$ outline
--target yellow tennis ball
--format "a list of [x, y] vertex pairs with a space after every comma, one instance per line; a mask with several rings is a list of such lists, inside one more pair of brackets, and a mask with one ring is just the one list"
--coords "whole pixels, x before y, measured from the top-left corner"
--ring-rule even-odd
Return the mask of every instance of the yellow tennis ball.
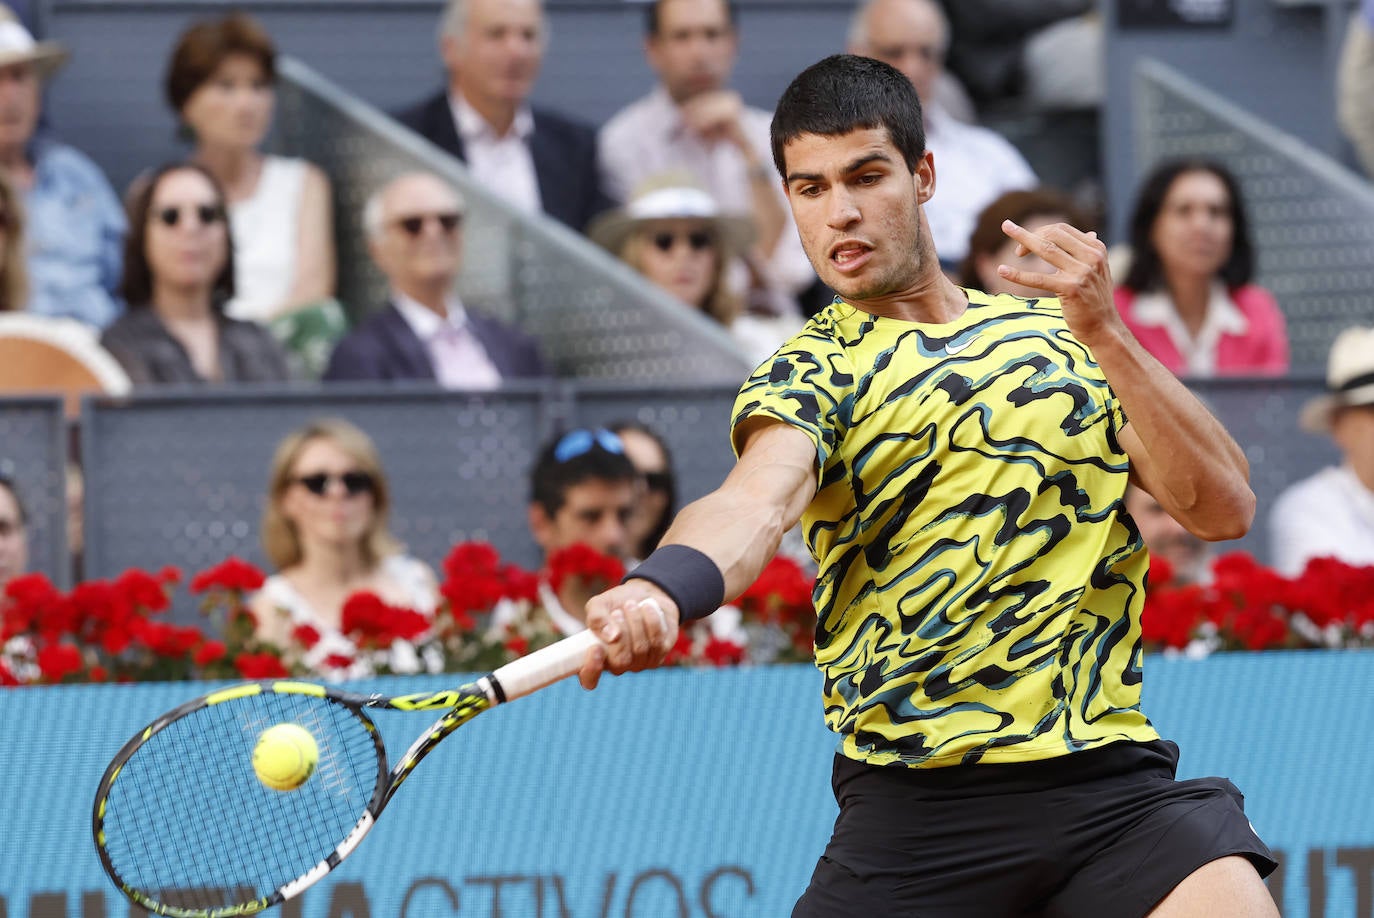
[[314, 772], [319, 756], [318, 746], [312, 734], [300, 725], [292, 723], [280, 723], [265, 730], [260, 734], [252, 756], [253, 768], [260, 781], [267, 786], [278, 791], [294, 790], [306, 782]]

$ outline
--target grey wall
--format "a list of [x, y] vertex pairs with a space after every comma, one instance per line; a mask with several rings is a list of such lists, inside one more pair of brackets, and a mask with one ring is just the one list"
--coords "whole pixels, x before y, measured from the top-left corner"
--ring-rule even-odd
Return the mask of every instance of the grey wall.
[[1128, 217], [1138, 176], [1134, 156], [1132, 81], [1136, 63], [1144, 56], [1158, 59], [1261, 118], [1270, 121], [1331, 156], [1345, 161], [1348, 151], [1335, 123], [1334, 78], [1336, 62], [1352, 0], [1288, 0], [1234, 0], [1235, 14], [1230, 27], [1218, 29], [1122, 31], [1115, 27], [1116, 0], [1100, 0], [1107, 29], [1107, 105], [1103, 114], [1104, 166], [1112, 232], [1117, 239]]
[[[177, 35], [193, 20], [221, 12], [231, 4], [180, 0], [48, 0], [42, 29], [72, 49], [72, 61], [50, 87], [47, 119], [59, 136], [95, 157], [120, 192], [139, 171], [185, 150], [174, 139], [175, 123], [162, 100], [161, 80], [166, 60]], [[366, 2], [285, 0], [235, 4], [261, 19], [283, 51], [292, 54], [345, 89], [388, 111], [433, 92], [443, 81], [433, 35], [442, 4], [437, 0], [370, 0]], [[642, 8], [635, 2], [549, 3], [552, 41], [533, 100], [597, 124], [648, 90], [653, 80], [641, 52]], [[735, 81], [750, 103], [769, 109], [794, 74], [825, 55], [841, 50], [851, 3], [757, 0], [742, 7], [740, 24], [743, 45]]]

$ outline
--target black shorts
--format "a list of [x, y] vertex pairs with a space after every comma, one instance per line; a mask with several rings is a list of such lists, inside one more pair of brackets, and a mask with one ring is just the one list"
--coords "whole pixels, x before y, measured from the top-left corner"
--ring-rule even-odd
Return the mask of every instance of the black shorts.
[[1029, 915], [1051, 918], [1143, 917], [1197, 867], [1227, 855], [1245, 855], [1265, 877], [1277, 866], [1272, 854], [1244, 817], [1242, 794], [1223, 777], [1175, 781], [1178, 750], [1172, 742], [1123, 742], [1035, 763], [957, 766], [937, 769], [869, 766], [837, 755], [832, 785], [841, 810], [830, 841], [792, 918], [1009, 918]]

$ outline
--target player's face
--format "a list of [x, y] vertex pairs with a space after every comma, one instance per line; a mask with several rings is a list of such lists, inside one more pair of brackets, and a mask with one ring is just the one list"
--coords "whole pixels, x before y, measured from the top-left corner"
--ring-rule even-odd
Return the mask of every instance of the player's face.
[[551, 519], [537, 503], [531, 509], [531, 526], [536, 540], [547, 556], [552, 553], [579, 543], [586, 544], [600, 552], [622, 558], [628, 554], [630, 525], [635, 509], [636, 487], [634, 480], [620, 481], [589, 479], [568, 488], [562, 505]]
[[[292, 469], [292, 483], [283, 496], [282, 513], [295, 525], [304, 545], [315, 543], [343, 546], [359, 543], [371, 528], [375, 512], [374, 494], [370, 487], [351, 490], [344, 483], [344, 475], [364, 471], [356, 459], [330, 439], [316, 438], [301, 448]], [[325, 475], [323, 493], [317, 493], [310, 480]]]
[[1217, 274], [1232, 252], [1234, 230], [1230, 197], [1222, 180], [1211, 171], [1184, 172], [1176, 178], [1168, 190], [1151, 232], [1151, 238], [1166, 273], [1211, 278]]
[[898, 294], [914, 286], [924, 271], [923, 260], [934, 255], [922, 238], [921, 205], [930, 198], [935, 186], [933, 157], [927, 152], [912, 174], [884, 128], [863, 128], [838, 136], [803, 134], [785, 145], [786, 192], [805, 251], [820, 279], [850, 303]]
[[666, 0], [660, 4], [658, 33], [646, 40], [646, 56], [672, 98], [681, 101], [701, 93], [721, 89], [727, 84], [737, 53], [736, 37], [724, 0]]
[[654, 221], [639, 233], [637, 262], [640, 272], [649, 280], [683, 302], [695, 308], [702, 308], [711, 289], [716, 275], [719, 257], [714, 234], [709, 222], [689, 219]]
[[275, 99], [274, 91], [261, 65], [253, 56], [236, 54], [226, 58], [206, 82], [196, 89], [186, 102], [181, 114], [200, 143], [217, 147], [238, 148], [256, 148], [270, 128]]
[[1130, 487], [1126, 496], [1126, 509], [1134, 520], [1151, 555], [1163, 558], [1173, 568], [1176, 579], [1185, 582], [1196, 582], [1204, 574], [1209, 551], [1205, 542], [1191, 533], [1172, 517], [1156, 499], [1143, 489]]
[[7, 488], [0, 486], [0, 589], [12, 578], [24, 572], [28, 563], [27, 538], [26, 529], [20, 517], [19, 508], [13, 496]]
[[457, 79], [461, 90], [479, 109], [483, 104], [518, 105], [528, 99], [542, 63], [546, 36], [543, 10], [539, 0], [469, 0], [466, 26], [461, 36], [443, 41], [443, 54], [447, 68]]

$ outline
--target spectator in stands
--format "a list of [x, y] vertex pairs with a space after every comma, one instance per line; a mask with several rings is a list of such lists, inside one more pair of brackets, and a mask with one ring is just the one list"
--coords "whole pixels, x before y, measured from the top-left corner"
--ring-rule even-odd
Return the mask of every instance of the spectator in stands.
[[645, 54], [660, 83], [649, 94], [616, 113], [601, 130], [598, 139], [604, 181], [613, 198], [624, 204], [650, 178], [672, 171], [684, 171], [709, 191], [722, 211], [751, 218], [757, 240], [747, 259], [731, 267], [731, 286], [744, 297], [747, 310], [770, 315], [801, 315], [797, 297], [817, 281], [801, 245], [774, 168], [768, 132], [772, 113], [747, 105], [728, 84], [738, 52], [737, 13], [730, 0], [654, 0], [646, 4]]
[[439, 25], [439, 50], [450, 81], [445, 89], [396, 116], [398, 120], [465, 163], [477, 183], [527, 213], [543, 213], [580, 232], [594, 216], [611, 204], [599, 185], [594, 129], [550, 110], [532, 107], [528, 101], [547, 46], [548, 30], [541, 0], [449, 0]]
[[723, 214], [714, 199], [688, 175], [680, 173], [656, 177], [645, 184], [625, 207], [603, 214], [589, 227], [589, 235], [663, 290], [727, 328], [749, 362], [756, 364], [772, 355], [780, 345], [800, 328], [801, 320], [795, 315], [769, 317], [745, 313], [740, 295], [728, 283], [727, 272], [733, 258], [747, 251], [755, 235], [751, 222], [744, 216]]
[[12, 185], [4, 176], [0, 174], [0, 312], [16, 312], [25, 310], [28, 302], [28, 275], [25, 260], [25, 234], [23, 206]]
[[31, 290], [27, 308], [38, 315], [70, 317], [103, 329], [123, 311], [114, 294], [120, 275], [120, 250], [127, 224], [118, 199], [98, 167], [79, 151], [46, 137], [34, 137], [41, 112], [41, 85], [67, 60], [67, 52], [53, 42], [36, 42], [7, 6], [0, 4], [0, 172], [23, 197], [28, 220], [28, 271]]
[[676, 506], [676, 478], [670, 452], [662, 436], [647, 425], [631, 421], [623, 421], [611, 425], [609, 429], [620, 438], [627, 456], [637, 471], [640, 481], [634, 516], [630, 522], [629, 553], [636, 559], [646, 558], [659, 543], [671, 522]]
[[[291, 433], [279, 443], [272, 461], [268, 495], [261, 526], [262, 548], [275, 570], [252, 601], [261, 637], [285, 647], [294, 629], [306, 625], [321, 636], [304, 654], [303, 663], [330, 679], [365, 674], [325, 663], [332, 655], [353, 656], [354, 647], [341, 633], [342, 609], [350, 595], [370, 591], [389, 604], [432, 615], [437, 604], [437, 582], [431, 568], [406, 554], [388, 529], [390, 491], [377, 449], [366, 433], [345, 420], [321, 418]], [[415, 669], [414, 661], [392, 660], [398, 671]]]
[[14, 484], [9, 478], [0, 475], [0, 594], [10, 579], [25, 572], [28, 564], [27, 515]]
[[371, 257], [390, 282], [390, 301], [341, 340], [331, 356], [325, 380], [432, 380], [450, 389], [492, 389], [504, 379], [546, 375], [535, 341], [509, 325], [468, 311], [453, 290], [461, 268], [463, 200], [452, 187], [430, 173], [411, 173], [395, 179], [370, 196], [362, 214]]
[[1016, 284], [1000, 276], [998, 268], [1002, 263], [1024, 271], [1053, 273], [1054, 269], [1034, 253], [1017, 255], [1017, 244], [1001, 229], [1005, 220], [1010, 220], [1034, 233], [1054, 223], [1064, 223], [1087, 230], [1086, 220], [1071, 200], [1055, 190], [1043, 187], [1029, 190], [1016, 190], [1003, 193], [994, 200], [979, 214], [968, 244], [968, 252], [960, 269], [958, 284], [996, 294], [1008, 293], [1026, 297], [1042, 296], [1043, 292]]
[[1124, 508], [1135, 523], [1152, 559], [1163, 559], [1172, 571], [1172, 582], [1176, 584], [1204, 583], [1210, 576], [1211, 545], [1191, 533], [1180, 523], [1146, 490], [1129, 484], [1124, 499]]
[[1374, 0], [1362, 0], [1359, 10], [1352, 15], [1340, 59], [1337, 86], [1338, 115], [1341, 127], [1354, 146], [1365, 171], [1369, 176], [1374, 177]]
[[1305, 406], [1301, 419], [1304, 428], [1332, 436], [1342, 456], [1342, 465], [1328, 467], [1290, 486], [1277, 499], [1270, 517], [1271, 554], [1275, 567], [1288, 575], [1298, 574], [1312, 558], [1333, 557], [1353, 565], [1374, 565], [1374, 327], [1353, 327], [1338, 335], [1330, 350], [1327, 374], [1328, 393]]
[[1127, 325], [1145, 348], [1177, 375], [1204, 377], [1231, 374], [1284, 374], [1290, 365], [1285, 320], [1271, 293], [1253, 283], [1254, 256], [1241, 193], [1236, 179], [1223, 165], [1205, 160], [1172, 160], [1158, 165], [1141, 186], [1130, 223], [1131, 263], [1116, 293], [1116, 303]]
[[125, 248], [125, 269], [121, 292], [130, 309], [104, 333], [102, 343], [124, 368], [134, 385], [283, 381], [288, 375], [284, 353], [268, 331], [259, 324], [228, 318], [222, 308], [235, 292], [234, 259], [223, 193], [214, 176], [202, 166], [190, 162], [163, 166], [153, 173], [131, 203], [132, 229]]
[[166, 99], [195, 143], [192, 159], [213, 174], [227, 195], [235, 259], [235, 294], [224, 310], [232, 318], [267, 323], [306, 307], [322, 307], [328, 301], [328, 309], [342, 327], [342, 311], [332, 299], [335, 289], [335, 257], [330, 183], [322, 171], [304, 160], [263, 154], [259, 149], [271, 125], [275, 101], [276, 49], [262, 25], [240, 11], [193, 25], [178, 39], [165, 75]]
[[[635, 517], [637, 473], [619, 437], [604, 428], [577, 428], [560, 435], [543, 447], [531, 475], [531, 500], [528, 511], [530, 531], [546, 559], [555, 552], [581, 543], [605, 554], [628, 559], [631, 552], [631, 528]], [[572, 634], [584, 629], [584, 606], [591, 593], [582, 591], [577, 584], [564, 584], [562, 592], [556, 594], [545, 578], [540, 580], [540, 600], [552, 626], [562, 634]]]
[[912, 83], [922, 104], [927, 149], [933, 153], [940, 193], [924, 206], [934, 242], [947, 271], [954, 273], [967, 254], [969, 241], [978, 214], [999, 195], [1008, 190], [1032, 188], [1038, 183], [1035, 174], [1015, 147], [992, 130], [953, 119], [936, 100], [934, 88], [942, 71], [950, 32], [943, 12], [936, 0], [864, 0], [853, 13], [848, 40], [849, 52], [878, 59], [900, 70]]

